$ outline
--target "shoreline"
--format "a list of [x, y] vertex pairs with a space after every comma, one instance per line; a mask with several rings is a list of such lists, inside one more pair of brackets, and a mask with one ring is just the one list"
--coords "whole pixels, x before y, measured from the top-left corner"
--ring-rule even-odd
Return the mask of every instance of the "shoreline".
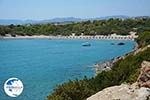
[[130, 55], [130, 54], [135, 52], [138, 51], [138, 46], [139, 46], [137, 42], [134, 43], [136, 43], [133, 49], [127, 53], [121, 56], [114, 57], [110, 60], [105, 60], [105, 61], [94, 64], [95, 72], [96, 70], [96, 75], [102, 72], [103, 71], [107, 71], [111, 70], [111, 69], [116, 62], [120, 60], [125, 58], [126, 56]]
[[1, 39], [34, 39], [38, 38], [36, 39], [40, 38], [38, 39], [42, 38], [51, 39], [49, 40], [54, 39], [89, 39], [104, 40], [133, 40], [133, 42], [136, 37], [137, 39], [137, 36], [135, 35], [125, 35], [127, 36], [113, 34], [111, 35], [107, 35], [109, 36], [104, 35], [100, 35], [90, 36], [83, 36], [85, 35], [81, 36], [83, 35], [79, 36], [52, 36], [40, 35], [26, 36], [16, 36], [14, 37], [9, 35], [7, 36], [0, 36]]

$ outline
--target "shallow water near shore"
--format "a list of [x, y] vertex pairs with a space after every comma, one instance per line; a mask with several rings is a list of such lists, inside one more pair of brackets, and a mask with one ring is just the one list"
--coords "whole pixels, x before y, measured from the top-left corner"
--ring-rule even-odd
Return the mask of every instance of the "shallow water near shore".
[[[70, 79], [82, 79], [84, 76], [91, 77], [95, 75], [95, 70], [93, 66], [93, 64], [107, 60], [109, 60], [113, 58], [114, 57], [120, 56], [125, 54], [133, 49], [135, 45], [134, 41], [112, 40], [58, 40], [38, 39], [2, 39], [4, 40], [0, 40], [0, 100], [41, 100], [46, 99], [46, 95], [47, 97], [57, 85], [67, 81]], [[16, 77], [20, 79], [23, 83], [24, 85], [24, 91], [19, 97], [15, 98], [8, 97], [4, 92], [3, 87], [4, 82], [11, 77]], [[92, 45], [88, 47], [83, 47], [82, 44], [86, 42], [88, 42]], [[116, 45], [121, 42], [125, 43], [125, 45]], [[113, 43], [114, 45], [111, 44]]]

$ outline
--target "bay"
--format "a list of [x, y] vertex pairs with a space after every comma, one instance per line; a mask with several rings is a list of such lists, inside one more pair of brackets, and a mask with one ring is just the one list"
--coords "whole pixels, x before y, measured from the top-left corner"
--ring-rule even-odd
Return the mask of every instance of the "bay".
[[[129, 52], [133, 49], [135, 45], [135, 41], [119, 40], [67, 40], [63, 40], [33, 39], [1, 39], [0, 42], [0, 100], [41, 100], [46, 99], [46, 96], [48, 96], [56, 86], [65, 82], [69, 80], [76, 79], [76, 78], [81, 79], [85, 76], [89, 77], [89, 78], [94, 76], [95, 74], [95, 70], [93, 66], [96, 63], [111, 59], [115, 57], [123, 55]], [[12, 98], [7, 96], [4, 92], [3, 87], [4, 83], [7, 79], [12, 77], [16, 77], [20, 79], [23, 83], [24, 85], [24, 90], [22, 94], [16, 98]], [[83, 47], [82, 44], [86, 42], [88, 42], [92, 45], [88, 47]], [[125, 45], [116, 45], [121, 42], [125, 43]], [[111, 44], [113, 43], [114, 45]]]

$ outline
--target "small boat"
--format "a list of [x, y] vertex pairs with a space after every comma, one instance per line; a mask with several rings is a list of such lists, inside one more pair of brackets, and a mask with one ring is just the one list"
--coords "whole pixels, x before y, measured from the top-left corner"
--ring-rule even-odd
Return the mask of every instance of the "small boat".
[[121, 42], [119, 43], [117, 44], [119, 45], [124, 45], [126, 44]]
[[92, 45], [88, 42], [84, 42], [86, 43], [82, 43], [82, 46], [90, 46]]

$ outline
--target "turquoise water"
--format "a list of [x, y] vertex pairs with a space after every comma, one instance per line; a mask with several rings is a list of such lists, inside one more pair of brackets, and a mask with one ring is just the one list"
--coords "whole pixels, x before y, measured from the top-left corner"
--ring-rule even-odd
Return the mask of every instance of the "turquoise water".
[[[111, 59], [114, 57], [122, 55], [132, 50], [136, 42], [130, 41], [105, 40], [59, 40], [37, 39], [25, 39], [21, 40], [17, 39], [17, 40], [6, 39], [4, 40], [0, 40], [0, 100], [41, 100], [46, 99], [46, 96], [55, 88], [57, 84], [63, 83], [64, 81], [68, 81], [69, 79], [73, 79], [77, 78], [81, 79], [85, 76], [91, 77], [95, 75], [95, 71], [92, 65], [98, 62]], [[8, 97], [4, 92], [3, 87], [4, 82], [11, 77], [16, 77], [22, 80], [22, 81], [24, 85], [24, 91], [19, 97], [15, 98]], [[81, 44], [88, 41], [90, 44], [91, 42], [91, 47], [83, 47]], [[126, 45], [119, 46], [116, 44], [120, 42], [124, 42], [125, 44]], [[111, 43], [115, 43], [115, 45], [111, 45]]]

